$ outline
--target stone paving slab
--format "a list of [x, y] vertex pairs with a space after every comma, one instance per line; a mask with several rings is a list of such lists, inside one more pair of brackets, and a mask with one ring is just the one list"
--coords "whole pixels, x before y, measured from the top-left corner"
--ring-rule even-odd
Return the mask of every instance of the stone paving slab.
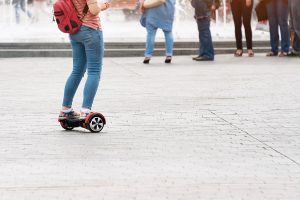
[[[105, 58], [101, 86], [95, 101], [94, 110], [102, 112], [106, 117], [108, 123], [100, 134], [92, 134], [82, 129], [69, 132], [62, 130], [56, 120], [61, 101], [64, 83], [71, 68], [71, 58], [40, 58], [0, 59], [0, 103], [1, 107], [0, 124], [0, 200], [25, 199], [98, 199], [229, 199], [296, 200], [300, 199], [300, 97], [299, 89], [300, 81], [300, 59], [270, 58], [259, 55], [253, 58], [235, 58], [230, 55], [218, 55], [215, 62], [193, 62], [190, 57], [175, 57], [173, 65], [164, 65], [162, 57], [155, 57], [148, 66], [141, 64], [142, 58]], [[74, 102], [74, 108], [79, 108], [82, 98], [82, 84]]]

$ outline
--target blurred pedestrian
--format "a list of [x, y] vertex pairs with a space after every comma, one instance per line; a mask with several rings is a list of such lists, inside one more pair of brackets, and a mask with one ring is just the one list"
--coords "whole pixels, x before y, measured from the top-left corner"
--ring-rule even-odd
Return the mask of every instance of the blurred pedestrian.
[[300, 56], [300, 0], [289, 0], [290, 17], [291, 27], [291, 31], [293, 32], [292, 47], [292, 52], [287, 56]]
[[40, 14], [42, 13], [47, 16], [50, 16], [51, 13], [47, 7], [47, 0], [33, 0], [33, 4], [34, 14], [32, 22], [38, 22], [40, 19]]
[[[268, 17], [270, 32], [271, 53], [270, 51], [267, 55], [268, 56], [277, 56], [284, 57], [288, 55], [290, 44], [290, 39], [288, 23], [288, 0], [264, 0], [262, 1], [266, 1], [266, 5]], [[281, 44], [281, 50], [279, 54], [279, 31], [278, 27], [280, 28]]]
[[249, 57], [253, 57], [254, 53], [252, 47], [253, 44], [252, 39], [252, 35], [251, 20], [253, 5], [253, 0], [231, 0], [231, 6], [232, 12], [235, 28], [236, 48], [237, 48], [234, 54], [234, 56], [239, 57], [243, 55], [242, 33], [241, 27], [242, 29], [242, 24], [243, 24], [245, 32], [247, 48]]
[[31, 18], [32, 18], [32, 14], [31, 13], [28, 9], [27, 2], [27, 0], [13, 0], [12, 4], [14, 5], [15, 11], [16, 23], [19, 24], [20, 24], [20, 12], [22, 11], [27, 14], [28, 17]]
[[175, 6], [176, 0], [167, 0], [159, 6], [145, 9], [144, 6], [144, 0], [141, 0], [141, 12], [143, 13], [141, 17], [141, 24], [146, 28], [147, 32], [146, 48], [144, 54], [145, 58], [143, 62], [145, 64], [149, 64], [150, 60], [153, 55], [155, 40], [156, 33], [158, 28], [163, 30], [165, 38], [166, 54], [165, 63], [171, 63], [172, 58], [173, 54], [173, 35], [172, 31], [174, 18]]
[[[99, 17], [98, 15], [102, 10], [106, 10], [109, 6], [109, 3], [98, 3], [97, 0], [73, 0], [74, 5], [78, 13], [78, 18], [82, 20], [82, 25], [77, 33], [71, 34], [69, 35], [72, 47], [73, 65], [73, 69], [65, 85], [62, 109], [59, 115], [60, 120], [68, 118], [86, 118], [91, 111], [92, 106], [99, 84], [101, 75], [104, 46], [103, 43], [103, 35]], [[80, 114], [76, 112], [72, 109], [72, 104], [74, 96], [83, 76], [84, 76], [87, 68], [87, 78], [83, 93], [83, 101]]]
[[215, 56], [214, 50], [211, 33], [210, 29], [210, 25], [211, 11], [216, 9], [215, 4], [214, 5], [215, 0], [191, 0], [191, 4], [195, 9], [195, 13], [194, 18], [196, 19], [198, 28], [199, 36], [199, 51], [198, 56], [193, 58], [193, 60], [200, 61], [213, 61], [214, 59], [214, 54]]

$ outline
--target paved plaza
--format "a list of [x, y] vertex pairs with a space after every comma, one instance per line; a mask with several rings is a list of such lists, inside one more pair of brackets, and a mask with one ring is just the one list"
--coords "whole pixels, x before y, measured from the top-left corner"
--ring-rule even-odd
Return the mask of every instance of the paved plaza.
[[[163, 57], [154, 57], [150, 65], [142, 65], [143, 58], [105, 58], [100, 89], [94, 103], [94, 110], [102, 112], [106, 116], [107, 124], [101, 133], [93, 134], [79, 128], [74, 131], [63, 131], [57, 121], [65, 81], [71, 68], [72, 58], [26, 58], [0, 59], [0, 200], [7, 200], [101, 200], [149, 200], [200, 200], [300, 200], [300, 58], [267, 58], [263, 55], [257, 55], [253, 58], [235, 58], [231, 55], [217, 55], [215, 62], [193, 62], [190, 57], [175, 57], [172, 65], [165, 65]], [[81, 106], [82, 84], [74, 102], [75, 109]]]

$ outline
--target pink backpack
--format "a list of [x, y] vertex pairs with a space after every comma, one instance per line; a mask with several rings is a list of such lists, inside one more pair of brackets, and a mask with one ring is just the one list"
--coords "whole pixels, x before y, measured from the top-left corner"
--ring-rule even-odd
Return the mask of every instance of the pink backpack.
[[78, 17], [78, 13], [72, 1], [73, 0], [57, 0], [53, 5], [54, 17], [59, 29], [63, 32], [72, 34], [78, 32], [82, 24], [82, 20], [88, 12], [88, 8], [87, 3], [85, 6], [83, 12], [83, 17], [81, 18]]

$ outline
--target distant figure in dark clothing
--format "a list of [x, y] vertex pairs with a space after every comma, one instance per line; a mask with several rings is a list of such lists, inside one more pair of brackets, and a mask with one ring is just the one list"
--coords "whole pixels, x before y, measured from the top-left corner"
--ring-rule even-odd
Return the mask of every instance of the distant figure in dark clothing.
[[300, 56], [300, 0], [290, 0], [289, 3], [290, 14], [291, 24], [291, 30], [294, 34], [294, 36], [292, 42], [292, 52], [287, 56]]
[[235, 26], [236, 47], [237, 49], [234, 54], [237, 57], [242, 56], [243, 52], [242, 37], [242, 31], [241, 29], [243, 23], [245, 31], [247, 45], [248, 53], [249, 58], [250, 57], [254, 57], [254, 53], [252, 47], [252, 35], [251, 20], [253, 5], [253, 0], [231, 0], [231, 6], [233, 18]]
[[[288, 0], [262, 0], [266, 2], [266, 6], [268, 15], [269, 26], [270, 30], [270, 34], [271, 52], [266, 55], [268, 56], [277, 56], [284, 57], [288, 55], [290, 44], [290, 39], [288, 23]], [[278, 27], [280, 28], [281, 42], [281, 51], [279, 54], [279, 34]]]
[[194, 16], [197, 22], [199, 35], [199, 52], [198, 56], [193, 58], [193, 60], [200, 61], [213, 61], [214, 59], [214, 54], [215, 56], [210, 29], [210, 25], [211, 11], [215, 9], [215, 3], [214, 5], [215, 0], [192, 0], [191, 3], [192, 7], [196, 8], [195, 9], [195, 16]]

